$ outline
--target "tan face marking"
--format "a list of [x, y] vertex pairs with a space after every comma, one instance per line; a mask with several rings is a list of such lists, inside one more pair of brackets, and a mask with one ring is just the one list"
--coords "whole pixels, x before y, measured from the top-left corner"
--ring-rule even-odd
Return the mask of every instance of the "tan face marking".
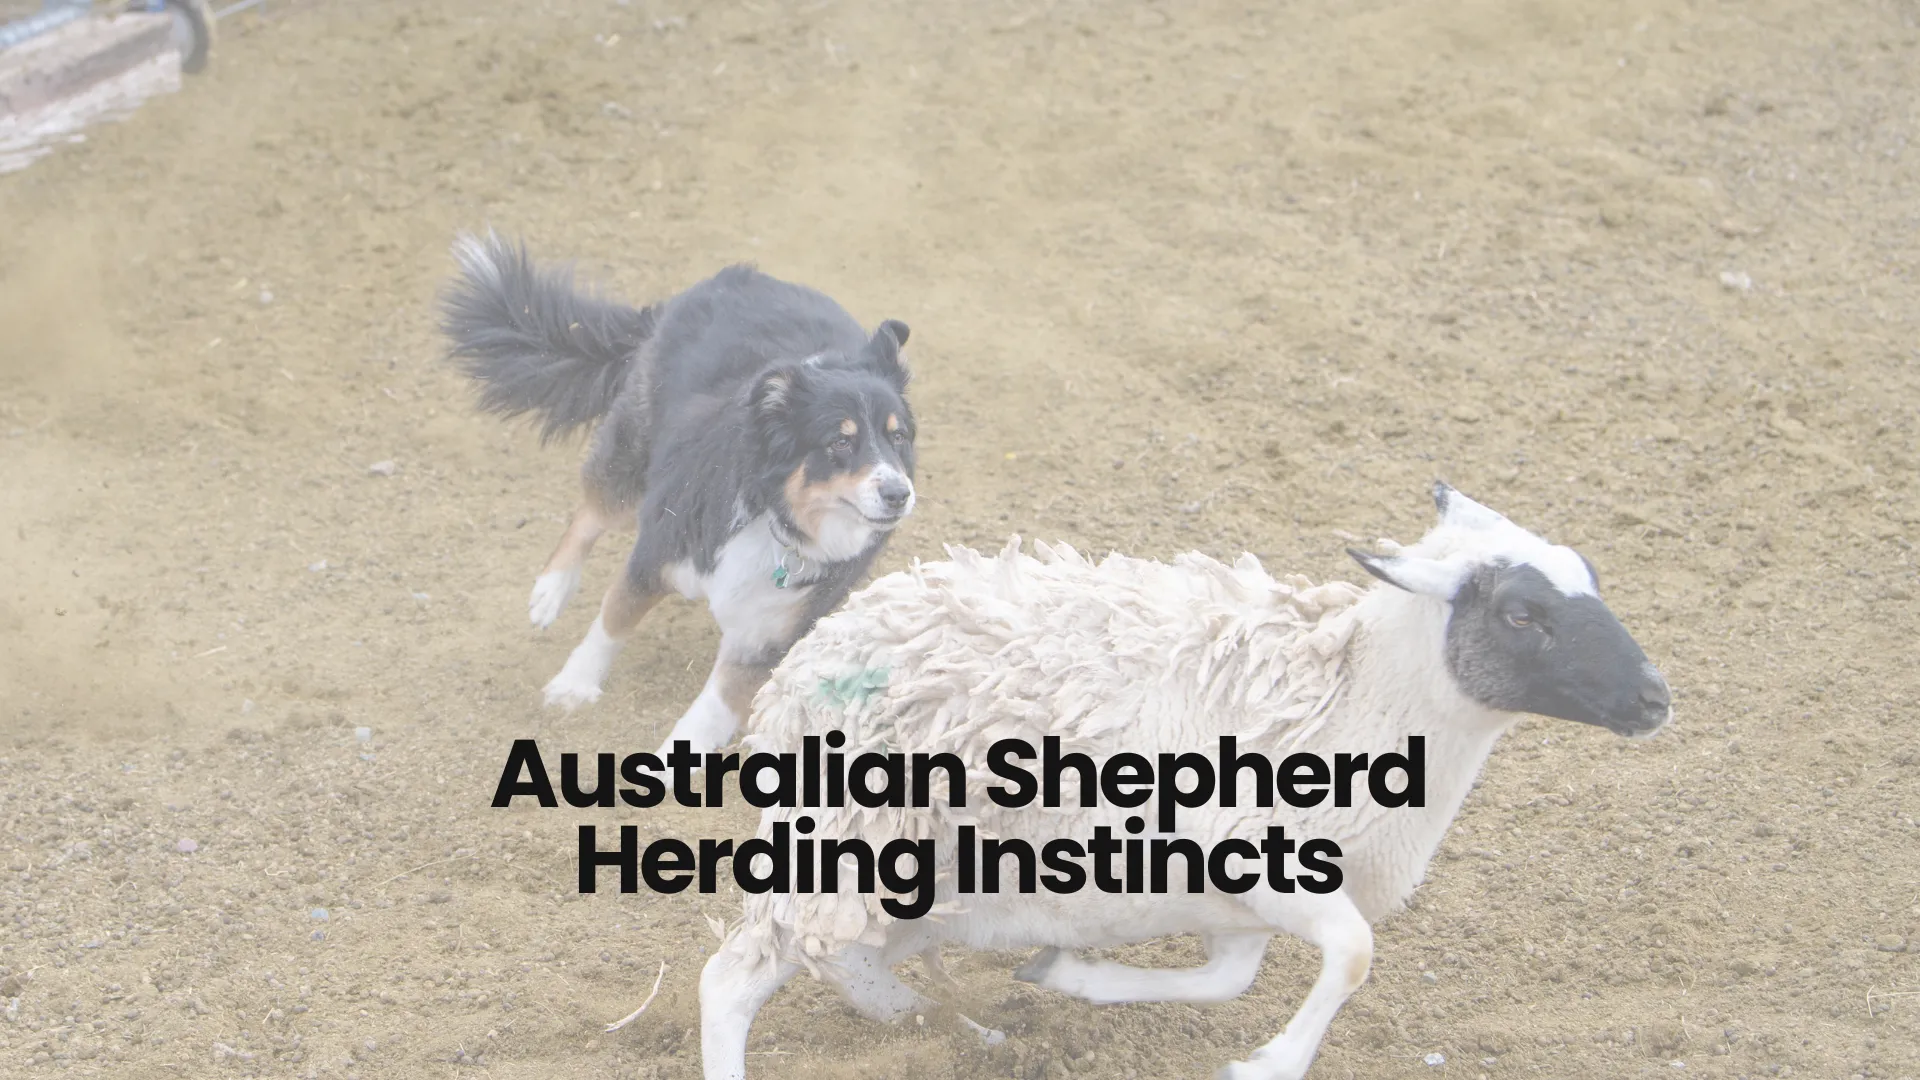
[[900, 423], [897, 415], [891, 413], [886, 420], [885, 429], [889, 434], [897, 432], [900, 428]]
[[839, 473], [812, 484], [806, 483], [804, 466], [791, 473], [784, 485], [784, 493], [795, 524], [808, 540], [817, 539], [824, 518], [843, 502], [850, 503], [857, 501], [859, 490], [868, 478], [871, 468], [852, 473]]
[[843, 435], [850, 436], [857, 434], [858, 430], [857, 424], [851, 419], [843, 419], [840, 425], [839, 430]]

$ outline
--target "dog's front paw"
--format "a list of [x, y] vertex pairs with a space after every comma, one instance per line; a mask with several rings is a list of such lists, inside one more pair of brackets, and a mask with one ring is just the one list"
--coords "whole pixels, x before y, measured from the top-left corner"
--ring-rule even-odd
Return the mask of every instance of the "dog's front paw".
[[551, 707], [559, 707], [569, 712], [597, 701], [602, 691], [598, 685], [575, 679], [564, 671], [546, 685], [544, 692], [545, 704]]
[[704, 755], [730, 743], [739, 729], [739, 721], [717, 692], [710, 686], [701, 693], [678, 721], [665, 740], [659, 753], [663, 757], [675, 749], [675, 742], [684, 740], [689, 743], [691, 752], [698, 755]]
[[551, 625], [564, 609], [579, 585], [580, 573], [577, 569], [570, 571], [555, 571], [540, 575], [534, 584], [529, 601], [529, 617], [534, 628], [543, 629]]

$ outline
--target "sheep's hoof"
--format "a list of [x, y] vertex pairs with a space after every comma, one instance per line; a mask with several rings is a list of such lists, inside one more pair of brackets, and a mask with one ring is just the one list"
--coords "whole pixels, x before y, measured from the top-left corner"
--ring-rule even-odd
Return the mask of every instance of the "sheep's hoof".
[[1049, 971], [1062, 955], [1062, 950], [1054, 947], [1048, 947], [1041, 950], [1015, 970], [1014, 978], [1019, 981], [1037, 984], [1042, 982]]
[[998, 1046], [1005, 1042], [1006, 1036], [1003, 1031], [988, 1028], [963, 1015], [959, 1019], [980, 1038], [985, 1046], [990, 1047]]
[[930, 980], [937, 986], [950, 992], [958, 992], [959, 984], [944, 967], [938, 946], [934, 946], [920, 954], [923, 965]]
[[1268, 1052], [1264, 1047], [1251, 1055], [1251, 1060], [1231, 1062], [1216, 1072], [1215, 1080], [1302, 1080], [1311, 1061], [1305, 1064], [1289, 1063]]

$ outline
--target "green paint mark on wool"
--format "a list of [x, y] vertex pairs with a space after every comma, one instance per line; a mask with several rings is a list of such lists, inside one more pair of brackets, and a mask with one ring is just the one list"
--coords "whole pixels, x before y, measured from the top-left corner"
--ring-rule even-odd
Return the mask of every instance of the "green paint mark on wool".
[[844, 709], [857, 703], [864, 703], [869, 696], [887, 685], [889, 673], [888, 668], [873, 668], [834, 679], [822, 679], [817, 692], [819, 696], [828, 700], [837, 707]]

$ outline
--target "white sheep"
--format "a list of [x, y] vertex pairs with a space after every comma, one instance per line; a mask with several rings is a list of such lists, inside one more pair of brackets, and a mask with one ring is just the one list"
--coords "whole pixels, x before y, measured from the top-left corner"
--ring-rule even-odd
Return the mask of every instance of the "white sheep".
[[[890, 838], [933, 838], [940, 847], [938, 905], [928, 918], [895, 919], [881, 906], [887, 891], [859, 894], [849, 866], [836, 893], [767, 892], [746, 896], [743, 922], [705, 966], [701, 981], [702, 1047], [706, 1080], [743, 1078], [749, 1023], [770, 994], [804, 967], [832, 984], [863, 1014], [882, 1020], [933, 1005], [891, 974], [892, 965], [950, 942], [987, 950], [1043, 946], [1016, 977], [1093, 1002], [1221, 1002], [1250, 987], [1274, 932], [1292, 933], [1321, 949], [1321, 973], [1284, 1032], [1220, 1073], [1234, 1080], [1302, 1077], [1338, 1010], [1367, 977], [1373, 952], [1372, 923], [1408, 901], [1497, 739], [1526, 712], [1598, 725], [1634, 738], [1652, 735], [1672, 716], [1666, 681], [1599, 598], [1591, 564], [1438, 483], [1439, 523], [1416, 545], [1385, 555], [1350, 552], [1379, 582], [1371, 589], [1270, 577], [1251, 555], [1231, 567], [1194, 553], [1165, 564], [1114, 555], [1095, 565], [1063, 546], [982, 556], [968, 550], [878, 580], [796, 646], [755, 701], [750, 750], [793, 753], [806, 736], [844, 730], [847, 751], [953, 752], [968, 766], [965, 809], [936, 794], [931, 808], [768, 808], [759, 835], [809, 814], [819, 820], [814, 837], [865, 838], [876, 851]], [[1085, 838], [1151, 809], [1081, 805], [1070, 773], [1062, 807], [1008, 809], [991, 801], [987, 748], [1001, 738], [1040, 743], [1049, 734], [1100, 762], [1121, 751], [1214, 753], [1222, 734], [1276, 762], [1290, 752], [1406, 752], [1412, 735], [1425, 736], [1426, 805], [1386, 809], [1360, 792], [1349, 807], [1259, 807], [1244, 772], [1234, 810], [1212, 803], [1181, 811], [1176, 833], [1207, 849], [1227, 838], [1258, 839], [1273, 825], [1339, 843], [1344, 883], [1331, 893], [1277, 890], [1170, 892], [958, 893], [953, 874], [960, 826], [1000, 838]], [[1149, 970], [1080, 958], [1065, 950], [1118, 946], [1185, 932], [1203, 938], [1209, 961], [1190, 970]]]

